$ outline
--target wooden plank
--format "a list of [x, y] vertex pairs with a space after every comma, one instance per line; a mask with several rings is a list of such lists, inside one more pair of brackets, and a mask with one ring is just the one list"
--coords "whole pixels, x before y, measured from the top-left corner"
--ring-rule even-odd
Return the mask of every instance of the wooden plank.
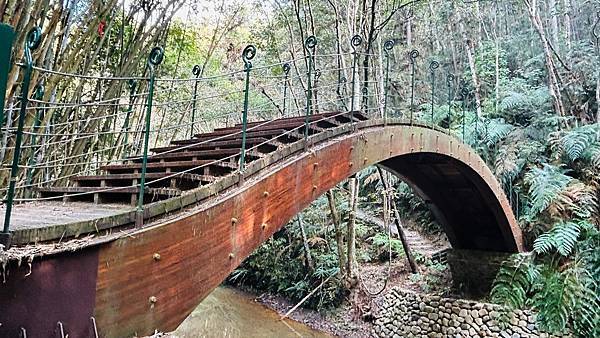
[[[207, 149], [225, 147], [233, 147], [240, 148], [242, 144], [242, 139], [236, 139], [232, 140], [218, 141], [213, 141], [194, 145], [183, 148], [179, 145], [155, 148], [150, 150], [155, 153], [159, 153], [169, 151], [178, 150], [183, 151], [188, 150], [188, 151], [192, 150]], [[246, 144], [248, 147], [254, 145], [260, 144], [268, 141], [270, 139], [264, 138], [260, 138], [246, 138]]]
[[[216, 181], [218, 179], [216, 177], [208, 175], [201, 175], [189, 173], [182, 173], [174, 175], [174, 173], [161, 172], [163, 173], [146, 173], [146, 179], [159, 179], [173, 175], [173, 178], [180, 179], [185, 179], [193, 181], [212, 182]], [[99, 175], [77, 176], [72, 178], [72, 180], [77, 181], [99, 181], [104, 180], [109, 181], [122, 180], [126, 180], [141, 179], [141, 173], [137, 173], [135, 174], [117, 174]], [[151, 183], [151, 181], [147, 183]]]
[[[178, 145], [184, 145], [197, 143], [202, 142], [213, 139], [218, 137], [218, 141], [228, 140], [241, 139], [242, 135], [241, 132], [235, 132], [230, 135], [222, 136], [215, 136], [210, 133], [206, 134], [199, 134], [190, 139], [176, 140], [170, 143]], [[282, 135], [287, 131], [284, 129], [272, 129], [274, 130], [260, 131], [247, 131], [247, 137], [251, 138], [258, 137], [265, 137], [271, 139], [273, 136]], [[298, 139], [302, 137], [301, 135], [293, 133], [284, 135], [291, 139]]]
[[[99, 192], [104, 194], [111, 193], [119, 194], [122, 193], [130, 194], [135, 193], [139, 193], [139, 187], [134, 187], [129, 186], [125, 187], [108, 187], [104, 190], [99, 187], [48, 187], [38, 188], [35, 190], [44, 193], [63, 193], [67, 194]], [[145, 194], [152, 195], [177, 196], [181, 194], [181, 191], [177, 189], [165, 188], [159, 188], [145, 187]]]

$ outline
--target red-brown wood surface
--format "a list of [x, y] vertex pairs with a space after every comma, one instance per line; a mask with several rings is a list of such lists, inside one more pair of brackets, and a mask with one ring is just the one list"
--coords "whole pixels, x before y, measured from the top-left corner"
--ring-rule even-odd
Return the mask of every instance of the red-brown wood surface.
[[[446, 228], [458, 244], [467, 247], [481, 243], [509, 251], [522, 250], [521, 235], [507, 200], [494, 176], [477, 155], [459, 141], [440, 132], [420, 127], [398, 126], [379, 126], [324, 142], [310, 151], [266, 169], [257, 177], [246, 180], [245, 185], [216, 201], [210, 201], [176, 219], [143, 230], [105, 245], [100, 249], [95, 314], [102, 336], [121, 337], [174, 329], [193, 309], [212, 290], [260, 244], [319, 196], [352, 174], [370, 165], [390, 159], [385, 165], [414, 184], [433, 200], [439, 202], [441, 213], [447, 213]], [[449, 175], [438, 175], [438, 179], [451, 179], [474, 196], [471, 214], [494, 218], [494, 224], [469, 222], [451, 211], [447, 196], [430, 196], [436, 191], [427, 187], [416, 171], [403, 171], [402, 165], [408, 163], [426, 166], [428, 161], [440, 168], [448, 166]], [[461, 237], [468, 231], [481, 240], [469, 241]], [[449, 185], [446, 195], [452, 195], [457, 186]], [[405, 157], [413, 162], [400, 162]], [[424, 156], [414, 158], [418, 153]]]

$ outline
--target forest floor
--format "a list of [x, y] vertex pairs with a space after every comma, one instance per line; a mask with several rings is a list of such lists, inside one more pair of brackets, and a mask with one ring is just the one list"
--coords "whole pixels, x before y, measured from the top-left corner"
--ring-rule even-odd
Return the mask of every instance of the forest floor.
[[[341, 306], [329, 312], [322, 313], [300, 307], [289, 316], [292, 319], [305, 324], [314, 329], [325, 332], [337, 337], [371, 337], [373, 322], [380, 310], [386, 293], [393, 287], [399, 286], [403, 288], [419, 292], [432, 293], [449, 293], [451, 281], [450, 273], [447, 268], [441, 270], [439, 265], [435, 269], [425, 263], [433, 254], [448, 248], [449, 244], [444, 236], [420, 234], [409, 223], [405, 233], [412, 250], [421, 262], [418, 275], [411, 273], [407, 260], [403, 257], [393, 259], [391, 265], [386, 262], [362, 264], [359, 272], [360, 276], [358, 285], [352, 289]], [[264, 293], [257, 296], [255, 300], [283, 315], [296, 304], [280, 296]], [[363, 220], [383, 226], [383, 222], [377, 218], [371, 217]], [[366, 214], [356, 215], [360, 218], [368, 218]]]

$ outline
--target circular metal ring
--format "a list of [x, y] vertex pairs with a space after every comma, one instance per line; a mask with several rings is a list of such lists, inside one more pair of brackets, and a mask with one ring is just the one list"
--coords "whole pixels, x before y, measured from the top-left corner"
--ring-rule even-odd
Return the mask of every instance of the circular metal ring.
[[411, 52], [410, 50], [409, 56], [412, 62], [414, 62], [419, 55], [420, 55], [418, 50], [414, 49]]
[[393, 49], [395, 45], [395, 41], [392, 39], [388, 39], [390, 40], [385, 41], [384, 46], [384, 50], [389, 51], [391, 51]]
[[242, 54], [242, 59], [243, 59], [246, 64], [256, 56], [257, 50], [255, 46], [251, 44], [247, 46], [246, 46], [243, 51]]
[[439, 68], [440, 65], [439, 62], [438, 62], [434, 60], [430, 63], [429, 67], [431, 71], [434, 71]]
[[33, 27], [28, 33], [27, 36], [26, 45], [30, 50], [34, 50], [38, 48], [41, 42], [41, 36], [42, 34], [41, 29], [39, 26], [35, 26], [37, 27]]
[[162, 47], [158, 46], [152, 49], [149, 55], [148, 60], [149, 63], [155, 66], [161, 64], [164, 58], [164, 50]]
[[282, 68], [285, 74], [288, 75], [291, 69], [291, 65], [288, 63], [284, 63], [286, 64], [283, 64]]
[[320, 69], [316, 69], [315, 72], [315, 80], [318, 80], [319, 79], [321, 75], [321, 71]]
[[362, 94], [367, 95], [368, 93], [368, 87], [363, 87], [362, 90]]
[[354, 35], [351, 40], [351, 44], [354, 50], [359, 46], [361, 45], [363, 40], [361, 36], [357, 34], [358, 35]]
[[310, 35], [305, 41], [305, 47], [308, 49], [313, 49], [316, 47], [317, 43], [317, 39], [314, 35]]
[[447, 82], [450, 83], [454, 82], [455, 78], [456, 77], [452, 74], [448, 74], [446, 77]]
[[197, 78], [201, 73], [202, 67], [199, 65], [194, 65], [193, 69], [192, 70], [193, 76], [194, 74]]
[[346, 83], [347, 81], [346, 77], [341, 77], [340, 79], [340, 83]]

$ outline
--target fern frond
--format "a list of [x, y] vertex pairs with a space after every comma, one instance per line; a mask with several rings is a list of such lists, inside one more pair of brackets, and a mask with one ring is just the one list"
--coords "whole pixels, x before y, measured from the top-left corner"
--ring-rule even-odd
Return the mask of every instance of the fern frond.
[[530, 208], [531, 216], [534, 217], [547, 209], [551, 204], [561, 193], [565, 188], [573, 179], [570, 177], [564, 174], [562, 169], [545, 163], [542, 168], [534, 168], [525, 175], [525, 180], [529, 187], [529, 194], [532, 198]]
[[534, 242], [534, 251], [539, 254], [548, 254], [554, 249], [556, 249], [558, 253], [565, 257], [569, 256], [573, 249], [581, 232], [581, 224], [576, 222], [568, 222], [564, 223], [560, 223], [556, 225], [548, 232], [539, 236]]
[[493, 302], [505, 305], [511, 308], [522, 308], [525, 304], [527, 298], [527, 294], [539, 274], [538, 268], [533, 263], [530, 255], [520, 254], [515, 254], [501, 264], [501, 266], [494, 281], [491, 293], [491, 298]]

